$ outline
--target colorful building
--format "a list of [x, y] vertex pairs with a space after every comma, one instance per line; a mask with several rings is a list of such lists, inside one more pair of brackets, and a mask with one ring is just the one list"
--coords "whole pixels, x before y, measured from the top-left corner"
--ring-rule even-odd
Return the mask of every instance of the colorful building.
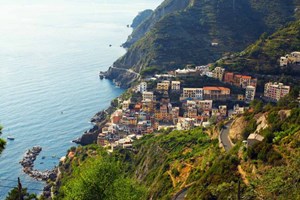
[[289, 94], [290, 90], [290, 86], [287, 86], [282, 83], [273, 82], [269, 82], [265, 84], [264, 91], [264, 95], [268, 100], [272, 101], [276, 101], [280, 100], [280, 99], [288, 94]]

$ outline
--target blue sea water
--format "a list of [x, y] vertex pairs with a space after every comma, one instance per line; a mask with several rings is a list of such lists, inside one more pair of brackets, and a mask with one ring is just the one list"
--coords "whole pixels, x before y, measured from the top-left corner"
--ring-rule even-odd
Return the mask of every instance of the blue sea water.
[[[68, 148], [75, 145], [70, 141], [79, 137], [83, 132], [91, 127], [89, 120], [97, 112], [107, 107], [112, 99], [121, 94], [123, 90], [115, 87], [109, 80], [99, 80], [98, 71], [105, 71], [116, 59], [124, 54], [125, 50], [120, 47], [132, 30], [126, 27], [141, 9], [154, 8], [162, 1], [160, 0], [61, 0], [0, 0], [0, 122], [5, 128], [2, 137], [13, 136], [16, 140], [7, 142], [6, 148], [0, 156], [0, 199], [4, 199], [11, 187], [16, 186], [17, 177], [20, 177], [24, 187], [28, 187], [33, 192], [39, 193], [44, 183], [32, 179], [22, 172], [22, 168], [19, 162], [26, 150], [36, 145], [40, 145], [43, 149], [35, 164], [36, 168], [41, 170], [50, 169], [58, 164], [59, 158], [65, 155]], [[40, 158], [45, 155], [44, 161]]]

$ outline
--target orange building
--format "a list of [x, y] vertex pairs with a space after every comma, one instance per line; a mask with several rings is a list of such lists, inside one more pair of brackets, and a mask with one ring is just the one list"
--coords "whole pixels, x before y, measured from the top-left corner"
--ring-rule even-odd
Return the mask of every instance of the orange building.
[[230, 72], [226, 72], [224, 76], [224, 82], [232, 84], [234, 83], [234, 73]]
[[221, 87], [210, 86], [208, 87], [203, 87], [204, 98], [206, 99], [210, 99], [214, 100], [218, 99], [222, 99], [230, 97], [230, 90], [229, 88]]

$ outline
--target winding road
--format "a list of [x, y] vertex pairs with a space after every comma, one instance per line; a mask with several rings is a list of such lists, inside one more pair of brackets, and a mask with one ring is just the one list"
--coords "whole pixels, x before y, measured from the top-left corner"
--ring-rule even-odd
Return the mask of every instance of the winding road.
[[131, 69], [119, 68], [111, 66], [110, 68], [113, 69], [121, 70], [126, 72], [134, 74], [139, 77], [140, 75], [140, 74], [136, 72]]
[[[229, 131], [231, 126], [233, 122], [233, 120], [230, 120], [229, 122], [225, 124], [223, 128], [222, 128], [220, 132], [220, 136], [219, 139], [223, 146], [226, 152], [230, 151], [234, 145], [229, 137]], [[173, 199], [174, 200], [184, 200], [187, 193], [187, 189], [189, 188], [184, 188], [184, 189], [177, 193]]]
[[234, 146], [230, 138], [229, 139], [229, 134], [230, 126], [231, 126], [233, 122], [232, 120], [230, 121], [221, 129], [220, 134], [220, 141], [224, 147], [224, 148], [226, 152], [230, 151], [233, 146]]

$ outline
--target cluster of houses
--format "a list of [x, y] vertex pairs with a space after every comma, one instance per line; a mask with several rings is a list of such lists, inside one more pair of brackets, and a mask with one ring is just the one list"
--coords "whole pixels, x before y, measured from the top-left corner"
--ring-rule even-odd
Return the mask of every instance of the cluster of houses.
[[290, 64], [299, 64], [300, 62], [300, 52], [293, 52], [284, 56], [280, 57], [280, 65], [281, 67], [285, 67], [289, 65]]
[[[238, 74], [230, 72], [226, 72], [224, 68], [218, 67], [211, 70], [209, 65], [207, 66], [198, 66], [192, 69], [178, 69], [171, 73], [158, 75], [144, 81], [135, 87], [132, 91], [139, 97], [125, 100], [119, 103], [122, 105], [110, 116], [110, 120], [102, 129], [101, 133], [99, 134], [97, 143], [102, 146], [132, 148], [132, 142], [146, 134], [152, 133], [157, 130], [169, 128], [180, 130], [187, 130], [191, 128], [199, 126], [208, 127], [213, 123], [224, 119], [229, 116], [241, 114], [250, 108], [237, 105], [230, 109], [225, 105], [219, 105], [213, 108], [213, 102], [217, 100], [223, 102], [224, 100], [233, 99], [230, 88], [218, 86], [207, 86], [200, 88], [192, 88], [182, 87], [181, 78], [191, 76], [208, 76], [219, 80], [228, 84], [236, 86], [245, 90], [245, 94], [241, 94], [237, 95], [238, 100], [248, 103], [254, 100], [257, 84], [257, 79], [247, 75]], [[286, 86], [281, 83], [274, 83], [270, 82], [265, 85], [264, 96], [271, 101], [277, 101], [281, 98], [289, 93], [290, 87]], [[149, 90], [148, 84], [147, 80], [155, 80], [156, 86]], [[171, 100], [170, 96], [176, 94], [178, 97], [175, 102]]]
[[[212, 117], [216, 121], [222, 120], [228, 116], [228, 110], [227, 105], [221, 105], [216, 108], [213, 108], [213, 100], [227, 99], [230, 95], [230, 89], [223, 87], [215, 87], [209, 86], [201, 88], [181, 88], [181, 81], [176, 81], [163, 80], [158, 82], [155, 89], [149, 92], [147, 82], [142, 82], [137, 86], [135, 87], [134, 92], [141, 98], [135, 99], [128, 99], [121, 102], [121, 107], [112, 114], [109, 121], [102, 129], [101, 133], [99, 134], [97, 143], [102, 146], [106, 146], [127, 148], [131, 148], [133, 140], [139, 138], [143, 135], [151, 133], [155, 131], [168, 128], [180, 130], [187, 130], [198, 126], [202, 126], [206, 127], [210, 125]], [[173, 94], [178, 94], [179, 98], [174, 105], [171, 101], [169, 96]], [[236, 106], [233, 113], [242, 113], [245, 109], [242, 107]]]
[[[238, 74], [236, 74], [232, 72], [226, 72], [224, 68], [220, 67], [217, 67], [212, 70], [210, 70], [210, 66], [209, 65], [205, 66], [198, 66], [193, 69], [182, 69], [175, 70], [175, 73], [174, 73], [176, 77], [199, 76], [206, 76], [217, 79], [225, 83], [227, 83], [246, 90], [244, 94], [238, 94], [237, 97], [238, 100], [247, 102], [248, 103], [254, 100], [257, 84], [257, 79], [250, 76]], [[216, 87], [207, 87], [202, 89], [206, 91], [204, 91], [204, 95], [206, 95], [206, 97], [214, 99], [214, 97], [218, 96], [222, 98], [229, 98], [230, 96], [230, 91], [228, 88]]]
[[[214, 78], [226, 83], [245, 89], [245, 94], [237, 94], [237, 99], [249, 103], [254, 100], [256, 93], [257, 82], [258, 80], [248, 75], [244, 75], [231, 72], [226, 72], [225, 69], [221, 67], [217, 67], [212, 70], [209, 69], [209, 65], [205, 66], [199, 66], [194, 69], [187, 69], [179, 70], [179, 69], [175, 71], [175, 75], [180, 77], [185, 76], [196, 76], [194, 75], [206, 76]], [[264, 87], [264, 94], [265, 100], [273, 102], [277, 102], [283, 97], [287, 95], [290, 91], [290, 86], [284, 85], [283, 83], [271, 82], [267, 82]], [[204, 98], [217, 99], [219, 95], [223, 99], [230, 96], [230, 90], [226, 88], [219, 87], [207, 87], [203, 88], [203, 92]], [[294, 52], [289, 54], [285, 57], [288, 61], [288, 63], [300, 63], [300, 52]], [[209, 88], [213, 90], [208, 93]], [[197, 88], [189, 89], [186, 90], [194, 90]], [[216, 88], [220, 88], [218, 92]], [[185, 93], [185, 91], [182, 92]]]

